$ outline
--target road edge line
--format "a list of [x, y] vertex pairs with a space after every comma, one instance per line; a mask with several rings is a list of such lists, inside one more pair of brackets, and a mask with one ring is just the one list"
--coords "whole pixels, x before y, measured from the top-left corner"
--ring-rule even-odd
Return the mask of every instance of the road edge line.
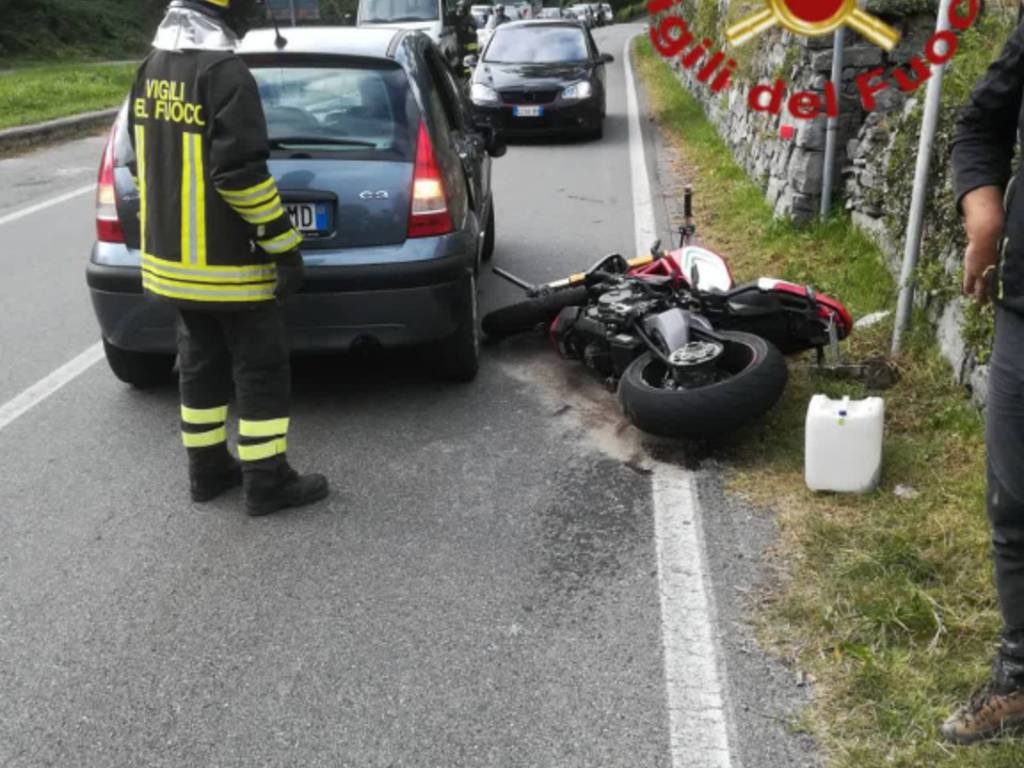
[[629, 150], [631, 165], [631, 181], [634, 209], [635, 241], [635, 256], [644, 255], [648, 253], [652, 244], [657, 238], [657, 228], [653, 206], [653, 199], [644, 148], [643, 134], [639, 119], [639, 103], [631, 57], [632, 42], [638, 34], [627, 37], [623, 54], [625, 73], [627, 109], [628, 117]]
[[39, 212], [56, 205], [63, 203], [90, 192], [94, 192], [96, 188], [96, 184], [92, 183], [87, 186], [81, 187], [58, 196], [26, 207], [7, 214], [0, 217], [0, 227]]
[[[713, 608], [697, 491], [692, 472], [657, 461], [652, 477], [652, 488], [665, 686], [669, 719], [670, 756], [673, 768], [733, 768], [728, 722], [719, 653], [713, 630]], [[626, 79], [635, 233], [637, 254], [646, 254], [657, 235], [652, 193], [639, 114], [639, 103], [631, 57], [634, 34], [626, 40], [623, 55]]]
[[97, 342], [65, 364], [0, 406], [0, 432], [20, 417], [77, 378], [104, 357], [102, 343]]

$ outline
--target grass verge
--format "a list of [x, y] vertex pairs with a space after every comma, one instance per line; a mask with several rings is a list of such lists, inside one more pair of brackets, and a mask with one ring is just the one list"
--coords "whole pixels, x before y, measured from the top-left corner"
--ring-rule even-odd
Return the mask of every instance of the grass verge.
[[111, 64], [78, 62], [55, 65], [36, 65], [0, 73], [0, 129], [30, 124], [118, 105], [126, 96], [137, 68], [137, 64]]
[[[760, 617], [764, 640], [816, 678], [816, 704], [793, 726], [810, 730], [824, 747], [830, 764], [839, 768], [898, 767], [1019, 768], [1024, 765], [1024, 741], [1006, 739], [970, 749], [943, 745], [936, 727], [952, 708], [984, 680], [999, 628], [989, 557], [985, 508], [983, 423], [939, 356], [924, 322], [917, 323], [901, 361], [902, 381], [887, 393], [886, 459], [880, 490], [867, 496], [814, 495], [803, 483], [803, 417], [812, 393], [866, 395], [860, 384], [823, 379], [796, 361], [785, 397], [763, 426], [740, 445], [725, 449], [732, 465], [731, 489], [779, 512], [781, 535], [778, 554], [788, 574]], [[645, 39], [637, 43], [637, 66], [651, 100], [653, 116], [679, 153], [682, 174], [693, 181], [697, 189], [700, 230], [706, 243], [729, 256], [739, 280], [771, 275], [812, 284], [842, 299], [857, 316], [894, 306], [894, 283], [877, 248], [842, 216], [801, 230], [774, 219], [761, 193], [737, 165], [700, 108]], [[854, 335], [845, 349], [854, 360], [885, 354], [891, 327], [884, 324]], [[896, 485], [913, 487], [916, 498], [896, 497]]]

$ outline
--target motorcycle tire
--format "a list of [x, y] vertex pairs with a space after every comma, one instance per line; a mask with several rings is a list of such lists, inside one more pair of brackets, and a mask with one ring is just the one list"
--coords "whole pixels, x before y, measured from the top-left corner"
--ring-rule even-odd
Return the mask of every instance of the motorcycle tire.
[[649, 352], [636, 359], [625, 371], [619, 386], [619, 399], [626, 414], [632, 423], [644, 432], [664, 437], [702, 439], [718, 437], [736, 430], [770, 410], [780, 398], [788, 379], [788, 371], [785, 360], [777, 348], [763, 338], [751, 334], [736, 332], [722, 332], [718, 335], [726, 342], [726, 351], [717, 363], [731, 374], [723, 380], [690, 389], [666, 388], [658, 384], [666, 377], [665, 365]]
[[573, 288], [556, 292], [549, 295], [511, 305], [494, 311], [485, 316], [482, 322], [483, 331], [492, 339], [498, 339], [532, 330], [539, 325], [551, 322], [566, 307], [586, 304], [588, 294], [586, 288]]

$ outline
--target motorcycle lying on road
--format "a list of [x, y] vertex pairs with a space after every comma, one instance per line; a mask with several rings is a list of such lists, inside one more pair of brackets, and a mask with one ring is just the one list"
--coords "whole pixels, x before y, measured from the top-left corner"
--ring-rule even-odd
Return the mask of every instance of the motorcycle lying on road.
[[627, 417], [642, 431], [666, 437], [710, 438], [733, 432], [770, 410], [782, 395], [789, 374], [783, 355], [816, 349], [821, 361], [825, 350], [848, 336], [853, 326], [851, 315], [840, 302], [805, 286], [771, 278], [736, 286], [728, 264], [722, 256], [696, 245], [692, 211], [692, 191], [687, 188], [680, 248], [667, 253], [655, 242], [650, 255], [630, 260], [616, 253], [599, 260], [589, 271], [537, 287], [499, 268], [493, 272], [527, 291], [528, 300], [489, 313], [482, 321], [484, 332], [494, 340], [545, 325], [561, 357], [582, 361], [615, 388]]

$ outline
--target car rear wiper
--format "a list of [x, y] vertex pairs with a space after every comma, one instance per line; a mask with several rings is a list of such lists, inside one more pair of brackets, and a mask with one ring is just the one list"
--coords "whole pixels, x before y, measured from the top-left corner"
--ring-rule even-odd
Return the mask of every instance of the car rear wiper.
[[270, 139], [270, 144], [271, 148], [279, 148], [298, 145], [316, 145], [339, 146], [347, 146], [373, 148], [377, 147], [376, 143], [362, 140], [313, 136], [289, 136], [287, 137], [275, 137]]

